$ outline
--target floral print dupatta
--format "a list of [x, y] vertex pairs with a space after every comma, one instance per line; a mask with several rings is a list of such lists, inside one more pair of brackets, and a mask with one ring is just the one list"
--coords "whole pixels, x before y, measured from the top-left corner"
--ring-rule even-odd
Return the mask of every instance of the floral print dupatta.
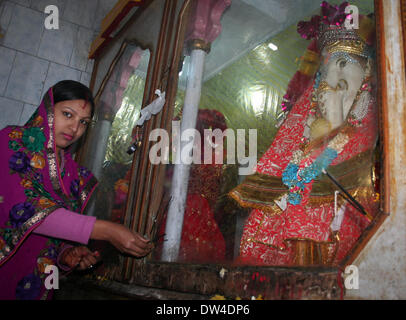
[[93, 175], [86, 169], [77, 165], [73, 160], [69, 152], [65, 151], [63, 157], [64, 169], [60, 168], [57, 161], [54, 134], [54, 107], [52, 87], [44, 97], [39, 107], [24, 127], [10, 126], [0, 131], [0, 147], [2, 151], [0, 159], [0, 166], [2, 181], [0, 187], [0, 299], [43, 299], [49, 297], [44, 285], [44, 280], [48, 274], [44, 273], [47, 265], [55, 265], [58, 253], [63, 243], [59, 240], [46, 237], [32, 233], [44, 220], [50, 213], [59, 208], [64, 208], [82, 214], [86, 204], [97, 183]]

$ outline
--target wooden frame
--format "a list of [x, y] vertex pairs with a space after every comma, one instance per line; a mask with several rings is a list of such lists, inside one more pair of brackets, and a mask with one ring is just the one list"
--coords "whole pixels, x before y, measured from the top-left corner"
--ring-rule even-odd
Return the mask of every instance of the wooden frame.
[[[94, 64], [91, 78], [89, 88], [94, 92], [95, 85], [96, 81], [96, 77], [99, 70], [99, 64], [101, 60], [105, 55], [109, 48], [115, 43], [115, 39], [111, 39], [108, 41], [106, 41], [104, 45], [99, 49], [97, 54], [94, 58]], [[145, 0], [141, 3], [144, 4], [135, 12], [131, 18], [123, 27], [116, 36], [117, 38], [127, 31], [133, 21], [137, 19], [143, 12], [143, 11], [148, 9], [148, 7], [152, 2], [152, 0]], [[75, 155], [75, 159], [78, 163], [82, 163], [84, 159], [84, 150], [86, 150], [87, 141], [91, 130], [87, 130], [86, 132], [79, 142], [77, 147], [78, 151]], [[154, 53], [152, 49], [147, 45], [143, 43], [139, 43], [139, 46], [144, 49], [149, 49], [152, 57]], [[143, 100], [143, 105], [145, 104], [146, 98], [149, 93], [148, 90], [145, 90]], [[150, 64], [148, 71], [146, 82], [149, 83], [149, 78], [151, 65]], [[115, 60], [119, 58], [119, 55], [116, 55]], [[112, 64], [115, 62], [113, 60]], [[105, 76], [108, 78], [108, 75]], [[94, 113], [96, 114], [96, 110]]]
[[[402, 22], [403, 38], [403, 42], [404, 52], [406, 52], [406, 42], [405, 38], [406, 36], [406, 0], [400, 0], [401, 4], [401, 18]], [[405, 60], [405, 66], [406, 64], [406, 58]]]
[[[382, 156], [380, 212], [364, 233], [345, 259], [336, 267], [260, 267], [219, 265], [204, 265], [154, 262], [144, 259], [125, 258], [119, 268], [107, 276], [112, 281], [110, 287], [117, 287], [114, 281], [150, 288], [158, 288], [172, 292], [178, 292], [180, 298], [184, 293], [206, 296], [221, 294], [228, 297], [239, 297], [248, 299], [259, 294], [274, 298], [303, 299], [325, 298], [338, 299], [343, 297], [344, 291], [341, 275], [346, 266], [352, 263], [389, 215], [389, 180], [388, 143], [387, 90], [384, 76], [386, 68], [384, 54], [385, 39], [382, 32], [377, 32], [377, 59], [379, 86], [380, 124], [381, 147], [380, 152]], [[178, 67], [183, 46], [182, 40], [185, 32], [190, 0], [185, 0], [175, 25], [177, 1], [166, 1], [154, 66], [152, 70], [149, 90], [146, 94], [146, 103], [152, 102], [154, 87], [167, 92], [167, 100], [162, 113], [147, 124], [144, 130], [145, 138], [153, 128], [160, 127], [170, 131], [170, 123], [173, 116], [173, 105], [177, 89]], [[130, 195], [126, 210], [126, 224], [129, 228], [142, 234], [147, 234], [151, 231], [150, 217], [158, 210], [163, 191], [162, 184], [165, 165], [151, 165], [147, 156], [150, 144], [144, 142], [132, 166], [132, 179], [130, 183]], [[383, 0], [375, 0], [375, 9], [377, 30], [383, 31]], [[128, 291], [123, 284], [123, 294]], [[104, 288], [109, 287], [104, 280]], [[221, 270], [226, 270], [223, 277]], [[96, 276], [96, 283], [101, 283]], [[406, 0], [401, 0], [404, 6]], [[279, 290], [283, 287], [284, 291]]]
[[134, 7], [138, 7], [142, 6], [145, 2], [145, 0], [119, 0], [113, 8], [102, 21], [101, 26], [101, 32], [93, 42], [90, 51], [89, 55], [89, 59], [94, 59], [112, 39], [111, 35], [130, 11]]
[[[150, 147], [150, 142], [144, 142], [140, 150], [136, 161], [133, 162], [132, 173], [132, 178], [130, 182], [129, 194], [133, 195], [127, 204], [126, 211], [126, 224], [130, 229], [143, 234], [149, 234], [151, 226], [149, 217], [157, 212], [163, 189], [160, 188], [165, 169], [164, 165], [152, 165], [146, 155]], [[174, 94], [177, 86], [177, 80], [173, 73], [173, 65], [180, 62], [172, 61], [169, 65], [169, 58], [167, 54], [172, 46], [171, 42], [174, 28], [175, 11], [178, 1], [167, 1], [165, 4], [164, 15], [159, 36], [158, 57], [156, 61], [152, 78], [152, 88], [157, 88], [167, 92], [167, 98], [162, 112], [147, 123], [144, 129], [144, 140], [155, 127], [168, 128], [173, 115], [173, 111], [170, 107], [175, 96]], [[134, 259], [126, 258], [123, 264], [122, 273], [124, 279], [129, 280], [136, 264]], [[175, 47], [177, 42], [175, 38]]]
[[388, 139], [389, 135], [388, 130], [389, 125], [387, 115], [388, 111], [387, 98], [386, 94], [387, 90], [385, 81], [381, 79], [387, 79], [385, 75], [386, 71], [384, 47], [385, 47], [385, 39], [383, 35], [383, 0], [375, 0], [376, 29], [381, 31], [376, 33], [377, 63], [378, 91], [377, 95], [378, 99], [379, 110], [380, 148], [379, 153], [381, 157], [382, 166], [381, 171], [381, 178], [380, 193], [381, 197], [380, 204], [379, 213], [363, 233], [360, 238], [344, 260], [341, 262], [340, 267], [343, 269], [354, 261], [371, 238], [390, 214], [390, 204], [389, 199], [390, 193], [389, 166], [389, 162], [386, 156], [389, 152], [389, 144]]

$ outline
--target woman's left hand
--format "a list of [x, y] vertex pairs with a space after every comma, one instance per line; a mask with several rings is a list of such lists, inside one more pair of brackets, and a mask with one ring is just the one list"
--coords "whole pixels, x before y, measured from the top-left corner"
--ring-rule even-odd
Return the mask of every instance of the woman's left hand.
[[96, 264], [100, 260], [100, 255], [98, 251], [92, 252], [87, 247], [83, 246], [79, 246], [77, 247], [72, 247], [65, 250], [60, 258], [60, 263], [67, 266], [71, 268], [77, 267], [79, 271], [80, 270], [84, 270], [90, 268]]

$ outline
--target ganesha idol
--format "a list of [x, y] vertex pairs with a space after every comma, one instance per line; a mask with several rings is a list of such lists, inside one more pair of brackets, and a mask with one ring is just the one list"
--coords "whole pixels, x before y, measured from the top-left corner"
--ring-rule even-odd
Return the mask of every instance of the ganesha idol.
[[283, 103], [286, 116], [269, 148], [262, 157], [257, 165], [256, 173], [246, 178], [244, 182], [231, 191], [230, 195], [242, 206], [252, 210], [245, 224], [240, 246], [240, 254], [237, 263], [260, 265], [337, 265], [349, 252], [378, 211], [378, 194], [374, 187], [374, 158], [378, 135], [377, 108], [374, 96], [374, 49], [375, 25], [372, 16], [359, 16], [359, 29], [349, 29], [344, 21], [349, 18], [345, 12], [348, 2], [336, 7], [324, 2], [321, 6], [322, 16], [312, 16], [311, 21], [298, 23], [298, 31], [302, 37], [312, 41], [304, 55], [300, 68], [290, 82]]

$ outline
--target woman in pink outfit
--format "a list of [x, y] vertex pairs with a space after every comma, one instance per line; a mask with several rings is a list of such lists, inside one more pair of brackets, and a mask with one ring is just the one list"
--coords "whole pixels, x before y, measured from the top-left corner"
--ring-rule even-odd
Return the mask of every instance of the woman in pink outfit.
[[[108, 241], [122, 252], [138, 257], [147, 255], [153, 247], [148, 240], [118, 224], [82, 215], [86, 205], [97, 184], [96, 180], [91, 172], [75, 163], [70, 154], [69, 147], [84, 134], [93, 116], [94, 104], [91, 91], [79, 82], [67, 80], [58, 83], [47, 91], [39, 107], [29, 121], [22, 127], [10, 126], [0, 131], [0, 147], [2, 151], [0, 166], [2, 181], [0, 188], [0, 299], [50, 299], [53, 293], [45, 287], [44, 282], [48, 274], [44, 272], [48, 265], [56, 265], [64, 270], [89, 268], [99, 260], [99, 253], [91, 251], [84, 246], [91, 239]], [[63, 239], [80, 244], [75, 247], [66, 244]]]

